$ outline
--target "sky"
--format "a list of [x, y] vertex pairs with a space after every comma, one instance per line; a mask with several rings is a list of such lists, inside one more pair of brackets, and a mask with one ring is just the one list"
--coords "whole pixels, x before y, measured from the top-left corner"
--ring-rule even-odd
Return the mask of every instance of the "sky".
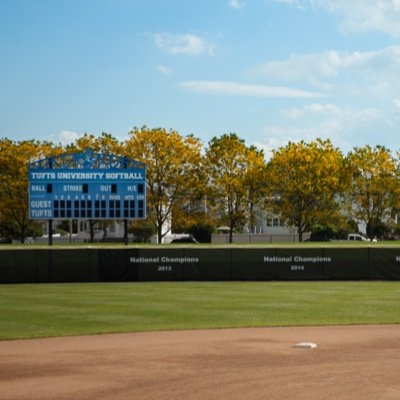
[[206, 145], [213, 137], [233, 132], [250, 144], [265, 149], [266, 155], [291, 141], [329, 139], [346, 153], [356, 146], [383, 145], [394, 151], [400, 151], [400, 0], [0, 0], [0, 137], [18, 141], [36, 139], [68, 144], [86, 132], [98, 136], [105, 131], [123, 141], [133, 127], [174, 129], [182, 135], [194, 134]]

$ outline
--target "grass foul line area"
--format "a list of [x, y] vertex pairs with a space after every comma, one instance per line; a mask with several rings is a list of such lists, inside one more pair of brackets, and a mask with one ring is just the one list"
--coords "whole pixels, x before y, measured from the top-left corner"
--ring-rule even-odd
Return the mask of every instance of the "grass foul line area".
[[333, 325], [362, 324], [400, 324], [400, 310], [397, 305], [400, 298], [400, 282], [350, 282], [207, 282], [143, 283], [38, 284], [28, 285], [0, 285], [0, 340], [91, 334], [169, 330], [219, 328]]

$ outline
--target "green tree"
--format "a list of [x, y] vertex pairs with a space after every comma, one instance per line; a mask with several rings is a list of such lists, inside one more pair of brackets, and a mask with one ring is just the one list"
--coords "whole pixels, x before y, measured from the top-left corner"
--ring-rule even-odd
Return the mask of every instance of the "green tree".
[[134, 235], [133, 241], [136, 242], [142, 243], [146, 243], [150, 242], [151, 237], [156, 233], [155, 230], [154, 225], [149, 222], [145, 220], [141, 220], [137, 221], [133, 221], [129, 227], [128, 232]]
[[298, 143], [291, 142], [275, 151], [268, 165], [268, 186], [269, 190], [268, 203], [272, 205], [275, 212], [280, 214], [287, 224], [297, 227], [299, 237], [299, 241], [303, 241], [303, 234], [311, 230], [312, 226], [319, 223], [327, 224], [332, 218], [336, 219], [336, 215], [338, 208], [337, 203], [346, 187], [348, 180], [348, 170], [345, 159], [339, 149], [334, 147], [329, 140], [323, 141], [318, 139], [310, 143], [302, 141]]
[[230, 134], [225, 134], [220, 137], [215, 137], [209, 142], [205, 156], [209, 175], [210, 195], [210, 199], [215, 205], [218, 213], [225, 218], [229, 226], [229, 242], [232, 243], [234, 230], [250, 221], [251, 226], [252, 214], [254, 206], [262, 196], [263, 183], [265, 167], [264, 155], [261, 151], [252, 146], [250, 147], [246, 146], [244, 140], [240, 139], [234, 132]]
[[365, 223], [368, 237], [372, 238], [382, 230], [382, 224], [386, 222], [390, 217], [392, 210], [399, 206], [399, 196], [400, 192], [398, 164], [395, 158], [388, 149], [382, 146], [377, 146], [373, 147], [366, 145], [367, 146], [354, 148], [347, 156], [349, 164], [351, 167], [351, 187], [348, 196], [348, 209], [350, 213], [357, 221], [361, 221]]
[[167, 131], [162, 128], [151, 129], [144, 127], [140, 129], [136, 128], [129, 132], [129, 138], [125, 143], [125, 151], [126, 155], [146, 164], [147, 196], [147, 209], [149, 218], [157, 230], [158, 242], [160, 243], [167, 232], [163, 228], [171, 220], [174, 207], [181, 204], [197, 190], [204, 177], [202, 169], [202, 159], [201, 152], [202, 146], [200, 140], [191, 135], [185, 137], [173, 130]]

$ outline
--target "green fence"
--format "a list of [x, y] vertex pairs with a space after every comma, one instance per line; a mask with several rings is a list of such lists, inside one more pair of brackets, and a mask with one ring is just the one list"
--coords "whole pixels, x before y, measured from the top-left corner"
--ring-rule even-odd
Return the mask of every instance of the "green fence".
[[0, 283], [85, 282], [137, 281], [216, 281], [315, 280], [400, 280], [400, 248], [264, 248], [164, 248], [108, 249], [80, 249], [0, 250]]

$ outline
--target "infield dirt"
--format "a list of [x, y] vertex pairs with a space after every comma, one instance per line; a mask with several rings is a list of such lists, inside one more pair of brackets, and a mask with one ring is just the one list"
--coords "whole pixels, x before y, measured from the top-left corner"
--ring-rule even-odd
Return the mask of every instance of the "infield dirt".
[[[70, 400], [109, 400], [137, 400], [181, 399], [188, 400], [220, 399], [241, 400], [246, 399], [313, 400], [376, 399], [391, 400], [400, 399], [400, 325], [367, 326], [299, 327], [156, 332], [56, 338], [0, 342], [0, 400]], [[293, 347], [297, 342], [315, 342], [319, 346], [314, 349], [298, 349]]]

